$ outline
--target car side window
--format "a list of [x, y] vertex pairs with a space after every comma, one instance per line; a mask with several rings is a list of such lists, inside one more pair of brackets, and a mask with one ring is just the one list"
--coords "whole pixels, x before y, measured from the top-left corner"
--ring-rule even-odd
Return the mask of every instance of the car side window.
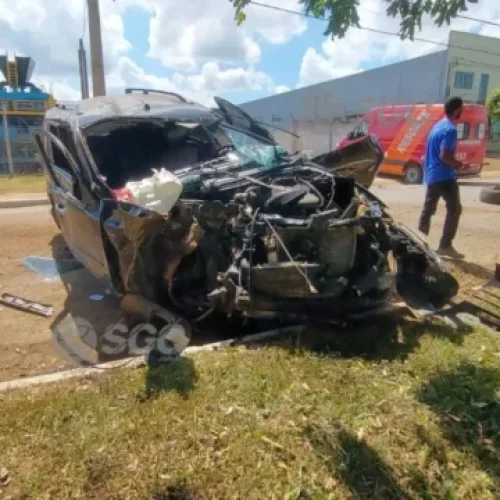
[[[54, 141], [48, 140], [48, 153], [49, 159], [52, 164], [52, 169], [60, 187], [71, 193], [78, 199], [82, 200], [82, 190], [80, 185], [78, 173], [76, 170], [76, 163], [68, 158], [71, 154], [68, 147], [63, 143], [64, 135], [60, 127], [50, 124], [48, 132], [59, 140], [62, 147]], [[62, 150], [66, 147], [66, 151]]]
[[465, 140], [469, 138], [470, 124], [467, 122], [457, 123], [457, 139], [460, 140]]
[[362, 122], [353, 129], [348, 135], [349, 138], [352, 139], [356, 139], [367, 134], [363, 134], [363, 128], [362, 130], [363, 123], [364, 122]]
[[[52, 142], [50, 143], [51, 151], [51, 158], [55, 166], [63, 170], [69, 174], [74, 175], [73, 171], [70, 164], [68, 160], [61, 149], [55, 144]], [[52, 134], [61, 140], [61, 139], [58, 127], [50, 126], [49, 130], [51, 134]]]
[[486, 134], [486, 124], [484, 123], [479, 123], [476, 125], [476, 129], [475, 138], [481, 140], [482, 140], [485, 138]]
[[361, 122], [352, 132], [352, 138], [359, 138], [364, 136], [367, 135], [368, 131], [368, 124], [365, 122]]

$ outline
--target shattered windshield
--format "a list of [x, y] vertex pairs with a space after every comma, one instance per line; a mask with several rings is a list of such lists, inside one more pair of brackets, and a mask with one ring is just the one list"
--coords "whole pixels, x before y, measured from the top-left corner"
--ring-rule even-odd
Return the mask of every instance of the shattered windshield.
[[[287, 155], [287, 151], [280, 145], [275, 145], [263, 140], [258, 137], [235, 128], [222, 124], [217, 124], [217, 130], [212, 130], [219, 143], [223, 145], [229, 139], [231, 146], [245, 162], [249, 161], [265, 167], [270, 167], [282, 158]], [[222, 133], [226, 141], [220, 141], [220, 135]]]

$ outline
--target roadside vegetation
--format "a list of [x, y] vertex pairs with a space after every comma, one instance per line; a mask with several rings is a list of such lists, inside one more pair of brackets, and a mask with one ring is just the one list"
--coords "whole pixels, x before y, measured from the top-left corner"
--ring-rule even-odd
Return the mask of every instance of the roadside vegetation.
[[374, 499], [495, 499], [500, 491], [500, 340], [484, 330], [456, 329], [440, 324], [409, 321], [398, 327], [388, 323], [338, 335], [310, 331], [272, 345], [201, 354], [178, 361], [165, 367], [114, 372], [95, 380], [69, 382], [62, 385], [0, 394], [2, 409], [0, 416], [0, 469], [5, 468], [3, 495], [15, 498], [69, 498], [220, 499], [231, 498], [342, 499], [351, 498]]
[[46, 183], [43, 175], [23, 175], [11, 178], [4, 176], [0, 176], [0, 195], [31, 194], [42, 194], [46, 193]]

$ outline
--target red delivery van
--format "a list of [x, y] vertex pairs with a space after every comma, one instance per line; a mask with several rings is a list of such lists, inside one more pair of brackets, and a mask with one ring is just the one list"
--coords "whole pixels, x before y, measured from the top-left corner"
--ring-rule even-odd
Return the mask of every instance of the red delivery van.
[[[376, 135], [384, 152], [384, 160], [379, 171], [382, 174], [402, 176], [407, 183], [418, 184], [423, 181], [423, 168], [427, 136], [433, 125], [444, 116], [444, 106], [440, 104], [427, 105], [423, 104], [415, 105], [394, 105], [373, 108], [363, 116], [360, 123], [347, 136], [339, 142], [338, 147], [342, 147], [357, 141], [369, 134]], [[460, 171], [460, 175], [477, 175], [481, 174], [487, 143], [488, 112], [485, 106], [476, 104], [465, 104], [460, 121], [457, 125], [458, 137], [456, 156], [458, 160], [469, 164], [471, 168]]]

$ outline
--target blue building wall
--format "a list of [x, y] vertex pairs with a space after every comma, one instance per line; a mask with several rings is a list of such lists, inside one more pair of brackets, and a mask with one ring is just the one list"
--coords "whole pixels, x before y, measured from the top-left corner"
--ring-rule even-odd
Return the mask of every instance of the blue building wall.
[[445, 84], [447, 77], [447, 50], [393, 64], [371, 70], [261, 99], [239, 105], [252, 116], [262, 121], [292, 130], [294, 121], [304, 121], [315, 122], [343, 117], [363, 114], [372, 107], [389, 104], [437, 103], [443, 101]]

